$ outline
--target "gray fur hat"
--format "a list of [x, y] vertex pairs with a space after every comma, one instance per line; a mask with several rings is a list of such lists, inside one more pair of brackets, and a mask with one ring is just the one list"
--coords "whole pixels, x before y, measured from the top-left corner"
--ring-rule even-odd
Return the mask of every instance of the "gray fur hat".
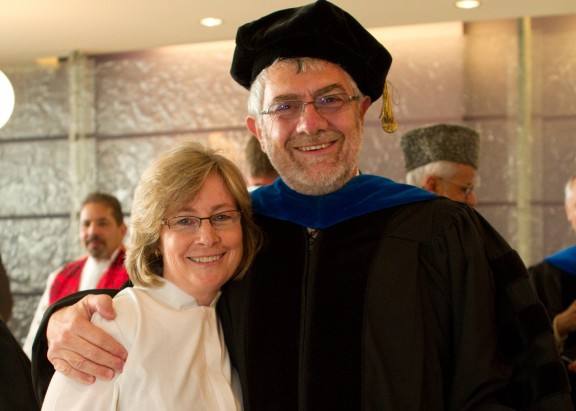
[[400, 144], [403, 152], [406, 170], [409, 171], [432, 162], [444, 160], [466, 164], [478, 169], [479, 150], [479, 134], [474, 130], [458, 125], [439, 124], [431, 126], [412, 130], [404, 134], [401, 138]]

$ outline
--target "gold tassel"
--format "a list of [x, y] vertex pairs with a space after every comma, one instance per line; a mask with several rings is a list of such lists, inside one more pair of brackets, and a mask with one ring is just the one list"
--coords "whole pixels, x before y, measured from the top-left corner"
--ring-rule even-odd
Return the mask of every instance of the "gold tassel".
[[381, 112], [379, 117], [381, 120], [383, 130], [388, 133], [392, 133], [396, 131], [398, 127], [398, 125], [394, 118], [394, 114], [392, 109], [392, 105], [391, 96], [388, 89], [388, 82], [386, 81], [384, 85], [383, 96], [383, 103]]

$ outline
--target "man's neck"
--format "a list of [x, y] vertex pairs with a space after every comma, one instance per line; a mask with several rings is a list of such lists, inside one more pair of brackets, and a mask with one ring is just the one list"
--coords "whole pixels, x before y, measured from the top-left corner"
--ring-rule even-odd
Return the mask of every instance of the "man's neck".
[[98, 282], [102, 276], [109, 268], [111, 264], [115, 259], [119, 253], [120, 249], [116, 249], [110, 256], [110, 258], [99, 258], [99, 259], [89, 256], [84, 266], [80, 280], [79, 290], [82, 290], [96, 288]]

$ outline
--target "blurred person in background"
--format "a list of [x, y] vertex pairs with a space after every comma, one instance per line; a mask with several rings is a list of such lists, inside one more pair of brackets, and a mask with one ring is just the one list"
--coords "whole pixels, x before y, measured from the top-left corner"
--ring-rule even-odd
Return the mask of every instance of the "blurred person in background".
[[[529, 268], [530, 277], [533, 285], [538, 295], [546, 307], [552, 322], [556, 342], [569, 371], [568, 375], [572, 388], [572, 401], [576, 406], [576, 244], [575, 244], [553, 254]], [[564, 206], [566, 217], [572, 229], [576, 235], [576, 172], [567, 181], [564, 188]]]
[[39, 302], [29, 329], [23, 348], [27, 355], [31, 358], [32, 346], [40, 322], [47, 308], [60, 298], [78, 291], [89, 289], [113, 288], [118, 290], [128, 279], [128, 274], [124, 265], [125, 249], [123, 242], [127, 229], [123, 217], [121, 205], [118, 199], [110, 194], [99, 192], [94, 192], [87, 195], [81, 206], [79, 222], [79, 239], [87, 254], [79, 259], [68, 263], [51, 273], [48, 277], [44, 292]]
[[246, 177], [248, 188], [250, 192], [259, 187], [271, 184], [278, 178], [278, 174], [272, 165], [266, 153], [263, 151], [259, 142], [255, 137], [251, 136], [250, 137], [245, 149], [245, 155], [248, 166], [248, 172]]
[[406, 171], [406, 182], [426, 190], [475, 207], [478, 203], [475, 191], [479, 179], [477, 173], [480, 147], [479, 142], [479, 134], [475, 131], [464, 126], [444, 124], [439, 124], [431, 126], [410, 130], [402, 136], [400, 142], [403, 153]]

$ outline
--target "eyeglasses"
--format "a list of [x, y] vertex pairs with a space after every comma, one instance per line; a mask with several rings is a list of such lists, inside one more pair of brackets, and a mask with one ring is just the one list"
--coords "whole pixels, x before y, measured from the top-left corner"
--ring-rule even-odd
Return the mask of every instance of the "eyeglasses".
[[475, 184], [465, 184], [452, 180], [440, 177], [440, 179], [456, 186], [462, 189], [463, 193], [467, 199], [474, 191], [479, 185], [479, 180], [478, 178]]
[[299, 118], [305, 109], [306, 105], [313, 104], [319, 114], [323, 115], [327, 115], [335, 113], [347, 106], [353, 101], [359, 99], [359, 96], [350, 96], [344, 93], [335, 94], [322, 96], [316, 98], [312, 101], [308, 102], [297, 100], [288, 100], [272, 104], [265, 110], [260, 113], [270, 115], [276, 118], [280, 118], [286, 120], [293, 120]]
[[215, 229], [227, 229], [239, 223], [241, 218], [241, 210], [229, 210], [212, 215], [208, 217], [186, 216], [179, 216], [161, 220], [161, 223], [171, 229], [176, 231], [189, 232], [191, 233], [197, 231], [200, 227], [203, 220], [208, 220]]

